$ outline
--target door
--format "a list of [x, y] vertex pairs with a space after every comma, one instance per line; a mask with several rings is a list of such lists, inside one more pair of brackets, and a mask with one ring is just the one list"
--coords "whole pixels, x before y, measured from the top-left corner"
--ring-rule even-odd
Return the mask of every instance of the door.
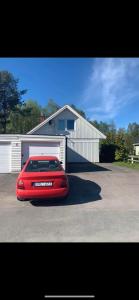
[[56, 156], [59, 160], [60, 156], [60, 143], [58, 142], [23, 142], [22, 147], [22, 164], [29, 158], [27, 157], [34, 156], [49, 156], [47, 155]]
[[11, 161], [10, 163], [11, 151], [11, 144], [9, 143], [0, 142], [0, 173], [9, 173], [11, 171], [10, 169]]

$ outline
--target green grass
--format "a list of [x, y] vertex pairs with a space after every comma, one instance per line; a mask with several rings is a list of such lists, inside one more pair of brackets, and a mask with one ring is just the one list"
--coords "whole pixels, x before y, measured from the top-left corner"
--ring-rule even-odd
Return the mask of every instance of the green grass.
[[115, 161], [117, 162], [113, 162], [113, 164], [118, 166], [127, 167], [132, 169], [136, 169], [139, 170], [139, 162], [135, 163], [135, 161], [132, 165], [131, 162]]

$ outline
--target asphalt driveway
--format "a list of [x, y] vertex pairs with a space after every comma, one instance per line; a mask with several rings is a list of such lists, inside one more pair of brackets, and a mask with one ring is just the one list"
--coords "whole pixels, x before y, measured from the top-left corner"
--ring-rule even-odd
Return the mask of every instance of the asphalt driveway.
[[38, 200], [21, 202], [16, 200], [15, 191], [15, 181], [18, 174], [0, 174], [0, 242], [135, 242], [139, 242], [139, 172], [131, 169], [115, 166], [111, 164], [98, 164], [95, 166], [84, 166], [83, 170], [80, 166], [73, 167], [72, 164], [68, 171], [71, 192], [69, 197], [66, 201], [60, 200]]

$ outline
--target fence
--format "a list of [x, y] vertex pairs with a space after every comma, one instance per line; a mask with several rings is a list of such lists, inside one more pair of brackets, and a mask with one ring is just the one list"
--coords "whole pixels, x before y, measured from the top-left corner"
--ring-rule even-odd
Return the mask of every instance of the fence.
[[129, 157], [128, 160], [129, 161], [133, 164], [135, 162], [139, 162], [139, 155], [129, 155], [131, 156], [127, 156]]

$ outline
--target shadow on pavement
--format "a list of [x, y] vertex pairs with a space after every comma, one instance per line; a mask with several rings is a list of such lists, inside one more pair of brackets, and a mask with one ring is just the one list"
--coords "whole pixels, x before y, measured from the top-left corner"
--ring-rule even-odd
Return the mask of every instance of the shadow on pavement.
[[89, 180], [86, 180], [76, 176], [72, 175], [68, 175], [69, 182], [70, 188], [70, 193], [67, 199], [36, 199], [30, 200], [30, 203], [34, 206], [59, 206], [72, 205], [83, 204], [89, 202], [97, 201], [102, 199], [100, 195], [101, 189], [101, 187], [97, 184], [96, 183]]
[[88, 163], [68, 163], [67, 166], [67, 172], [70, 173], [88, 172], [92, 172], [105, 171], [111, 171], [110, 169], [103, 167], [98, 164]]

